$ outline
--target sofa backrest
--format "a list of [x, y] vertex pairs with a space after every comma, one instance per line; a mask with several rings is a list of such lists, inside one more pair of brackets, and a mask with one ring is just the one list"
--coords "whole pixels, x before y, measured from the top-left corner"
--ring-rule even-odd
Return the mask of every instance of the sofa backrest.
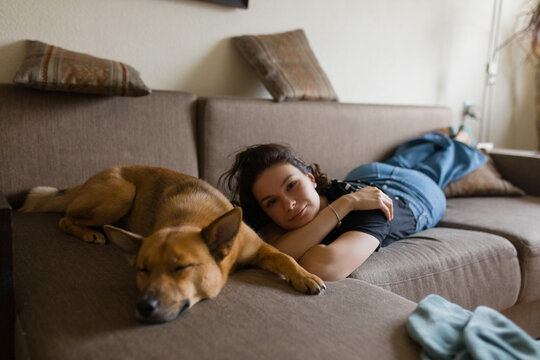
[[96, 172], [114, 165], [137, 164], [167, 167], [198, 177], [196, 146], [195, 106], [196, 98], [193, 94], [175, 92], [155, 91], [148, 96], [135, 98], [117, 97], [38, 91], [5, 84], [0, 84], [0, 190], [9, 196], [37, 185], [45, 185], [63, 188], [80, 183]]
[[309, 101], [277, 103], [269, 100], [215, 97], [197, 100], [195, 95], [181, 92], [155, 91], [148, 96], [136, 98], [115, 97], [40, 91], [0, 83], [0, 190], [9, 197], [39, 184], [63, 188], [80, 183], [96, 172], [114, 165], [139, 164], [165, 167], [203, 178], [216, 186], [219, 176], [232, 165], [234, 153], [249, 145], [268, 142], [288, 143], [308, 162], [317, 162], [332, 178], [341, 178], [354, 167], [367, 162], [385, 160], [400, 143], [416, 136], [448, 125], [452, 122], [450, 109], [441, 107], [372, 105]]
[[233, 98], [209, 98], [198, 101], [198, 131], [200, 175], [215, 186], [221, 174], [231, 166], [234, 159], [234, 153], [246, 146], [260, 143], [277, 142], [290, 144], [308, 163], [316, 162], [332, 178], [342, 178], [357, 165], [373, 161], [382, 161], [389, 157], [398, 145], [416, 136], [450, 125], [453, 122], [450, 109], [442, 107], [349, 104], [333, 102], [290, 102], [278, 103], [268, 100], [260, 100]]

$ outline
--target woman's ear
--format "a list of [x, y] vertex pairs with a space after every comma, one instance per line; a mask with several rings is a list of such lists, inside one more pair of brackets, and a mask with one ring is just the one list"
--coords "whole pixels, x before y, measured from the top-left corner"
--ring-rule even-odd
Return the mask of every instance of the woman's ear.
[[308, 173], [307, 175], [313, 184], [314, 188], [318, 187], [317, 186], [317, 185], [314, 175], [312, 173]]

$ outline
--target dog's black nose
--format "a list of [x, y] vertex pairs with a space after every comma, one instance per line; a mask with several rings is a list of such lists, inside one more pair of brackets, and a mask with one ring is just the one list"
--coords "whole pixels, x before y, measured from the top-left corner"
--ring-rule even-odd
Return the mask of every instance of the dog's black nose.
[[154, 312], [158, 307], [160, 303], [159, 300], [153, 297], [143, 297], [138, 301], [137, 306], [137, 310], [140, 316], [144, 318], [149, 318]]

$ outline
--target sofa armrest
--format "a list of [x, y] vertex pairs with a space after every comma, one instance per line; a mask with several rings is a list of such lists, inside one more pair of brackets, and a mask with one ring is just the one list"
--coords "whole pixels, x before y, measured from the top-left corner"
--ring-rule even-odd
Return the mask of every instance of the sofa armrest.
[[4, 195], [0, 191], [0, 287], [0, 357], [7, 359], [14, 358], [14, 328], [15, 316], [14, 303], [13, 280], [12, 237], [12, 216], [11, 207]]
[[529, 195], [540, 196], [540, 153], [533, 151], [514, 150], [502, 149], [492, 149], [489, 153], [494, 162], [496, 167], [501, 174], [503, 178], [509, 181], [516, 186], [524, 190]]

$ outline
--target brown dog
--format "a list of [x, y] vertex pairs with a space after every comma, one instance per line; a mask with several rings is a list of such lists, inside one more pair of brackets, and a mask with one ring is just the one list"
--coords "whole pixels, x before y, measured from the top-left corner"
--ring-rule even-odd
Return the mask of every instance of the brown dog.
[[[106, 225], [104, 229], [108, 239], [126, 253], [137, 270], [136, 281], [141, 293], [136, 313], [140, 320], [148, 322], [163, 322], [173, 320], [181, 313], [201, 300], [217, 296], [227, 280], [228, 274], [238, 266], [253, 265], [284, 276], [296, 290], [311, 294], [319, 294], [325, 287], [323, 281], [298, 265], [292, 258], [263, 242], [259, 236], [242, 221], [241, 208], [234, 208], [222, 193], [202, 180], [166, 169], [141, 166], [112, 167], [94, 175], [84, 184], [62, 191], [53, 188], [39, 187], [31, 190], [21, 210], [28, 212], [65, 212], [65, 216], [59, 222], [60, 229], [87, 242], [105, 243], [103, 234], [87, 227]], [[116, 223], [129, 231], [109, 225]]]

